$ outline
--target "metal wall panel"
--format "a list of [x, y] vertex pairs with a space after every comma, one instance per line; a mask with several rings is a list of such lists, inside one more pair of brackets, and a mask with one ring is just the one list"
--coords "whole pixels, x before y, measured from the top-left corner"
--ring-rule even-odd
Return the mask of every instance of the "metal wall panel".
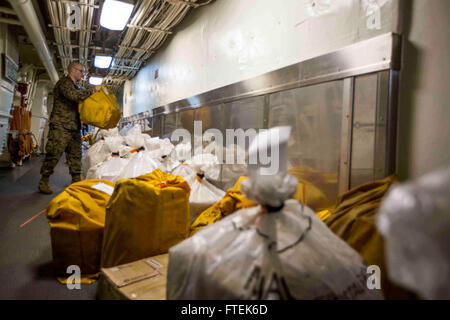
[[339, 185], [338, 189], [340, 194], [348, 190], [350, 183], [351, 152], [352, 140], [352, 123], [353, 115], [354, 81], [354, 77], [343, 79], [343, 108], [342, 113], [341, 136], [340, 166], [339, 169]]
[[[133, 122], [152, 118], [153, 136], [168, 134], [174, 127], [187, 129], [193, 137], [195, 120], [202, 120], [202, 131], [215, 127], [223, 132], [227, 129], [258, 129], [289, 124], [293, 129], [288, 151], [289, 170], [306, 185], [306, 192], [313, 202], [307, 204], [317, 210], [334, 203], [338, 195], [352, 187], [380, 178], [391, 173], [395, 167], [396, 109], [398, 74], [395, 70], [399, 68], [398, 36], [389, 34], [329, 54], [208, 92], [123, 119], [122, 123]], [[361, 51], [372, 53], [361, 57]], [[236, 141], [226, 141], [226, 134], [224, 143], [231, 143]]]
[[154, 117], [153, 118], [152, 131], [151, 135], [154, 136], [161, 136], [163, 132], [162, 131], [162, 116], [156, 116]]
[[335, 81], [322, 84], [294, 89], [271, 94], [269, 101], [269, 128], [274, 126], [287, 125], [291, 126], [292, 131], [288, 146], [288, 167], [290, 172], [298, 177], [300, 182], [306, 183], [306, 194], [317, 193], [317, 198], [315, 203], [310, 204], [315, 210], [325, 208], [333, 203], [338, 193], [338, 178], [340, 157], [343, 96], [343, 81]]
[[207, 106], [195, 109], [195, 118], [194, 116], [195, 121], [202, 121], [202, 134], [208, 129], [214, 128], [219, 130], [223, 132], [225, 124], [224, 115], [224, 105], [220, 104], [212, 106]]
[[370, 74], [356, 77], [355, 81], [354, 112], [352, 130], [352, 152], [351, 163], [350, 186], [352, 188], [367, 182], [374, 180], [375, 135], [377, 102], [378, 74]]
[[[227, 129], [243, 129], [245, 133], [249, 129], [254, 129], [256, 130], [264, 128], [264, 120], [265, 98], [264, 96], [257, 96], [228, 103], [224, 105], [224, 130], [225, 128], [224, 144], [229, 145], [229, 144], [238, 143], [236, 138], [232, 139], [232, 136], [227, 137]], [[251, 141], [251, 138], [246, 138], [245, 147], [247, 150]]]
[[166, 138], [166, 137], [170, 138], [171, 133], [176, 129], [178, 128], [178, 113], [172, 113], [164, 116], [164, 123], [163, 127], [164, 127], [163, 133], [163, 137]]
[[194, 131], [194, 110], [186, 110], [180, 112], [180, 117], [179, 128], [183, 128], [187, 130], [193, 135]]
[[2, 116], [9, 117], [10, 115], [10, 111], [13, 103], [14, 93], [6, 88], [2, 86], [0, 86], [0, 115]]
[[257, 96], [228, 103], [224, 105], [225, 110], [224, 119], [225, 125], [225, 129], [231, 129], [240, 128], [245, 129], [254, 128], [256, 129], [263, 128], [264, 122], [263, 118], [264, 116], [264, 105], [265, 101], [264, 96]]
[[387, 165], [386, 161], [387, 157], [387, 129], [389, 93], [388, 89], [389, 85], [389, 71], [385, 71], [378, 74], [377, 98], [376, 115], [375, 120], [376, 124], [375, 129], [375, 135], [374, 158], [373, 162], [374, 164], [374, 180], [383, 179], [387, 174]]

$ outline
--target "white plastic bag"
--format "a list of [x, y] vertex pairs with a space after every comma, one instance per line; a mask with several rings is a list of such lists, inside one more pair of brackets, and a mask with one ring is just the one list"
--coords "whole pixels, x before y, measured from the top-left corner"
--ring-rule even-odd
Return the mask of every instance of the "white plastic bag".
[[124, 139], [122, 136], [118, 135], [113, 135], [115, 136], [109, 136], [104, 138], [105, 140], [105, 145], [108, 150], [110, 153], [114, 153], [118, 152], [121, 146], [123, 145]]
[[[287, 200], [282, 203], [283, 207], [267, 209], [268, 207], [258, 206], [241, 210], [215, 223], [204, 228], [191, 237], [170, 249], [167, 285], [167, 299], [350, 299], [378, 299], [382, 298], [378, 290], [368, 290], [366, 283], [367, 271], [366, 266], [358, 253], [330, 231], [311, 209], [294, 200]], [[296, 179], [282, 176], [276, 181], [290, 184], [283, 188], [289, 192], [294, 190]], [[254, 194], [258, 191], [250, 184], [246, 188]], [[280, 189], [280, 185], [272, 184], [272, 190]], [[279, 201], [291, 195], [279, 195]], [[257, 189], [269, 190], [268, 186]], [[268, 202], [275, 203], [273, 198]]]
[[136, 151], [134, 155], [132, 155], [129, 161], [123, 169], [120, 174], [117, 178], [117, 180], [138, 177], [138, 176], [153, 172], [157, 168], [161, 169], [161, 163], [157, 160], [152, 158], [149, 152], [148, 153], [143, 146], [140, 150]]
[[132, 128], [127, 136], [125, 136], [125, 141], [128, 146], [135, 148], [139, 148], [145, 146], [145, 137], [139, 132], [140, 133], [133, 132], [134, 127], [133, 130]]
[[395, 186], [391, 189], [382, 201], [377, 218], [377, 228], [384, 237], [387, 260], [388, 273], [391, 280], [414, 291], [425, 299], [450, 299], [450, 252], [449, 248], [450, 240], [450, 167], [426, 175], [414, 182], [406, 183]]
[[125, 136], [127, 135], [129, 131], [133, 126], [130, 122], [129, 124], [123, 127], [119, 132], [119, 133], [121, 136]]
[[132, 147], [124, 145], [121, 145], [119, 148], [118, 153], [119, 151], [119, 156], [123, 158], [131, 158], [132, 155], [131, 151], [134, 149]]
[[181, 143], [176, 146], [175, 145], [174, 153], [174, 157], [178, 162], [176, 167], [172, 170], [172, 174], [181, 176], [186, 179], [188, 176], [195, 175], [196, 173], [193, 168], [185, 162], [191, 158], [191, 143], [189, 142], [187, 143]]
[[167, 156], [163, 155], [160, 160], [161, 164], [162, 171], [169, 173], [173, 171], [179, 164], [178, 162], [173, 159], [170, 155]]
[[119, 134], [118, 128], [106, 129], [95, 128], [93, 135], [97, 140], [103, 138], [120, 135]]
[[186, 179], [187, 177], [196, 175], [196, 173], [192, 167], [191, 167], [184, 162], [180, 162], [176, 168], [172, 170], [171, 174], [180, 176]]
[[190, 206], [191, 224], [192, 224], [202, 212], [219, 201], [225, 196], [225, 192], [219, 189], [210, 183], [200, 174], [193, 174], [186, 177], [185, 180], [189, 185], [191, 189], [190, 193], [189, 202]]
[[[220, 170], [220, 165], [217, 159], [217, 157], [211, 154], [198, 154], [184, 163], [194, 171], [194, 173], [185, 177], [185, 179], [188, 183], [191, 189], [189, 203], [190, 201], [191, 222], [194, 222], [197, 217], [205, 210], [222, 199], [225, 194], [225, 192], [210, 183], [205, 178], [216, 180], [219, 176]], [[183, 173], [184, 170], [186, 174], [189, 169], [177, 167], [178, 170], [172, 170], [173, 174]]]
[[161, 158], [160, 162], [161, 162], [165, 171], [166, 172], [170, 172], [175, 168], [176, 168], [180, 162], [176, 161], [174, 150], [175, 150], [175, 146], [172, 144], [168, 138], [166, 138], [162, 140], [161, 151]]
[[109, 156], [106, 161], [100, 164], [95, 170], [94, 177], [90, 179], [97, 179], [108, 180], [114, 182], [116, 182], [123, 169], [125, 168], [130, 160], [128, 159], [122, 158], [117, 155]]
[[104, 139], [100, 139], [87, 150], [81, 162], [82, 171], [82, 175], [83, 179], [85, 179], [89, 170], [93, 167], [103, 162], [107, 157], [110, 153], [108, 148], [106, 147]]
[[174, 153], [175, 153], [174, 157], [177, 161], [181, 162], [185, 162], [191, 158], [191, 143], [189, 142], [185, 143], [180, 143], [177, 145], [175, 147]]
[[153, 137], [149, 138], [146, 138], [145, 141], [145, 146], [147, 150], [152, 151], [156, 150], [161, 148], [161, 145], [159, 137]]
[[[84, 178], [85, 180], [96, 179], [96, 173], [97, 169], [104, 163], [103, 161], [94, 165], [89, 168], [84, 176]], [[108, 157], [107, 155], [106, 160]]]
[[88, 170], [87, 179], [100, 179], [107, 180], [115, 182], [122, 170], [130, 160], [126, 159], [120, 158], [120, 151], [124, 147], [126, 147], [122, 145], [123, 140], [124, 140], [122, 136], [116, 135], [118, 136], [106, 137], [105, 140], [105, 146], [110, 153], [104, 162], [99, 163]]
[[197, 173], [204, 174], [206, 178], [213, 180], [218, 180], [220, 172], [220, 164], [216, 156], [211, 154], [199, 154], [194, 156], [190, 159], [185, 162], [194, 169]]
[[130, 128], [129, 129], [127, 132], [126, 136], [142, 135], [140, 134], [142, 134], [141, 130], [141, 126], [138, 124], [136, 124]]

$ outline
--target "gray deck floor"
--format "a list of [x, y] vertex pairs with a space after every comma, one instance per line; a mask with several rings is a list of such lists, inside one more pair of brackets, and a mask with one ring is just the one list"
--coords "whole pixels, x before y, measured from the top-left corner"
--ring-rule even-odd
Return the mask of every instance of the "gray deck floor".
[[50, 180], [51, 186], [54, 192], [52, 195], [43, 195], [37, 191], [38, 184], [40, 177], [39, 173], [43, 157], [34, 156], [24, 162], [22, 167], [0, 169], [0, 299], [95, 299], [97, 282], [89, 285], [81, 284], [81, 290], [69, 290], [66, 286], [59, 283], [53, 273], [50, 234], [50, 229], [44, 213], [20, 229], [20, 225], [44, 208], [52, 198], [62, 191], [70, 184], [71, 178], [64, 158], [61, 158]]

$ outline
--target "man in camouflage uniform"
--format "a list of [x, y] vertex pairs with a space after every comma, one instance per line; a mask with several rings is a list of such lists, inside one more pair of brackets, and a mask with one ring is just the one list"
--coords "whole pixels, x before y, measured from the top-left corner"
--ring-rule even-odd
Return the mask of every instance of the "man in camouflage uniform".
[[84, 77], [84, 65], [73, 62], [68, 67], [69, 74], [58, 81], [53, 90], [54, 96], [54, 103], [49, 124], [49, 128], [48, 141], [46, 145], [46, 156], [41, 169], [41, 179], [39, 183], [39, 191], [46, 194], [52, 193], [49, 183], [49, 178], [63, 153], [66, 152], [66, 157], [73, 183], [81, 180], [81, 139], [80, 130], [81, 126], [78, 108], [78, 104], [88, 97], [94, 92], [100, 90], [100, 86], [90, 87], [86, 89], [77, 83]]

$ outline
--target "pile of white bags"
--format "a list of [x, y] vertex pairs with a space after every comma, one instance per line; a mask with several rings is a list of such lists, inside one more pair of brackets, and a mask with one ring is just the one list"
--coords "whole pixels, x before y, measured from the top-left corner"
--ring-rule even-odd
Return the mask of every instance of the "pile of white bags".
[[94, 132], [94, 137], [96, 133], [98, 141], [93, 144], [86, 152], [81, 162], [82, 171], [82, 175], [83, 179], [85, 179], [89, 170], [93, 167], [100, 164], [105, 161], [107, 157], [110, 153], [109, 149], [105, 145], [105, 138], [119, 136], [117, 127], [109, 130], [102, 129], [99, 131], [96, 129], [99, 132]]
[[[203, 153], [206, 154], [212, 154], [216, 156], [220, 163], [219, 173], [216, 179], [209, 178], [210, 182], [219, 188], [225, 191], [233, 187], [237, 181], [241, 176], [246, 176], [248, 172], [247, 169], [248, 157], [246, 151], [237, 145], [233, 144], [223, 147], [221, 143], [218, 144], [213, 138], [214, 136], [210, 133], [206, 132], [201, 136], [194, 136], [195, 146], [194, 155]], [[228, 160], [232, 160], [227, 162], [227, 156], [228, 154]]]
[[450, 299], [450, 252], [449, 248], [450, 240], [450, 167], [425, 175], [416, 181], [393, 186], [383, 200], [377, 218], [377, 226], [380, 232], [384, 236], [389, 278], [393, 281], [416, 292], [422, 299]]
[[[241, 210], [199, 231], [193, 236], [170, 249], [167, 286], [167, 299], [343, 299], [382, 299], [379, 290], [369, 290], [366, 283], [367, 271], [366, 267], [360, 255], [334, 234], [316, 215], [314, 211], [295, 200], [286, 200], [295, 190], [297, 181], [293, 176], [273, 177], [253, 183], [248, 178], [242, 182], [241, 187], [248, 198], [261, 201], [259, 206]], [[278, 208], [265, 205], [264, 198], [274, 205], [282, 203]]]
[[[316, 215], [314, 211], [295, 200], [289, 199], [295, 192], [297, 187], [297, 178], [286, 174], [287, 144], [290, 128], [284, 127], [270, 129], [282, 133], [281, 138], [271, 142], [272, 148], [276, 142], [280, 145], [280, 166], [274, 174], [266, 175], [268, 170], [257, 165], [252, 167], [248, 179], [242, 180], [241, 189], [247, 198], [259, 204], [259, 206], [240, 210], [211, 225], [205, 227], [190, 238], [169, 249], [169, 260], [167, 286], [167, 299], [203, 299], [378, 299], [382, 298], [380, 291], [367, 289], [367, 268], [359, 254], [330, 230]], [[249, 152], [255, 153], [268, 138], [267, 134], [249, 147]]]
[[[170, 172], [181, 164], [177, 160], [174, 146], [169, 139], [161, 139], [157, 137], [153, 138], [146, 134], [141, 133], [141, 125], [128, 125], [119, 132], [117, 128], [109, 130], [104, 130], [98, 131], [98, 135], [101, 139], [86, 152], [86, 156], [82, 160], [82, 165], [83, 177], [89, 179], [99, 178], [114, 181], [120, 179], [131, 178], [152, 172], [157, 168], [166, 172]], [[117, 138], [107, 146], [104, 140], [111, 137]], [[193, 168], [186, 170], [186, 173], [195, 174]]]
[[152, 138], [148, 135], [141, 133], [140, 125], [136, 125], [129, 130], [127, 136], [125, 136], [125, 141], [127, 145], [133, 149], [128, 153], [129, 161], [123, 168], [119, 175], [118, 174], [117, 180], [122, 179], [132, 178], [149, 173], [153, 171], [158, 168], [161, 169], [162, 167], [161, 163], [153, 157], [152, 153], [146, 149], [146, 141]]
[[130, 149], [122, 144], [123, 140], [123, 137], [119, 136], [105, 138], [105, 145], [108, 149], [110, 153], [105, 161], [96, 165], [96, 166], [91, 167], [87, 174], [86, 179], [102, 179], [111, 181], [116, 182], [118, 177], [123, 169], [128, 163], [129, 159], [124, 158], [120, 157], [120, 151]]

